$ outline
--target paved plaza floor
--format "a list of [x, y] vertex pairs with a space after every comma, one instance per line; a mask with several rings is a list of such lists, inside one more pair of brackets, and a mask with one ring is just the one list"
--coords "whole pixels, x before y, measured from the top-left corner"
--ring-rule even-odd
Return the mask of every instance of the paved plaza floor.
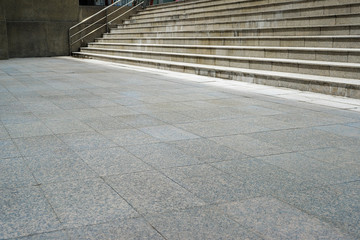
[[0, 239], [267, 239], [360, 239], [360, 100], [344, 98], [198, 76], [65, 57], [53, 58], [37, 58], [0, 60]]

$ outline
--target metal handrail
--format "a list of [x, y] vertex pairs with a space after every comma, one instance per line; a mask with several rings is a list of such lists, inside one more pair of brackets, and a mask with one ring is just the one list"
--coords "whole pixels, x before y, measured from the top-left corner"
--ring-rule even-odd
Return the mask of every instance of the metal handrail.
[[[69, 28], [69, 47], [70, 53], [71, 55], [72, 47], [73, 45], [81, 41], [88, 36], [96, 32], [102, 28], [106, 26], [107, 27], [114, 21], [118, 19], [131, 11], [135, 8], [136, 8], [140, 5], [144, 5], [144, 4], [146, 0], [140, 0], [138, 4], [137, 5], [137, 0], [130, 0], [132, 1], [128, 2], [112, 12], [99, 19], [85, 27], [73, 34], [71, 34], [71, 30], [75, 29], [75, 28], [87, 23], [87, 22], [95, 17], [100, 14], [106, 12], [110, 7], [114, 6], [119, 3], [119, 1], [115, 2], [103, 9], [94, 14]], [[78, 35], [82, 33], [86, 30], [101, 22], [101, 21], [106, 20], [104, 24], [88, 33], [76, 40], [72, 41], [73, 38]], [[134, 6], [127, 11], [111, 20], [112, 21], [108, 21], [108, 17], [114, 14], [128, 5], [135, 3], [135, 6]]]

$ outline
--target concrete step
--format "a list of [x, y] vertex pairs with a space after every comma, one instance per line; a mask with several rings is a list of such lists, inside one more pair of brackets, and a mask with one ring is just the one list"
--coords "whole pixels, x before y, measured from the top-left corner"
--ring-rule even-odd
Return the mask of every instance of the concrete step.
[[76, 52], [72, 55], [79, 57], [89, 58], [120, 63], [127, 64], [132, 64], [149, 67], [152, 67], [174, 71], [190, 73], [201, 75], [255, 83], [297, 89], [305, 91], [310, 91], [322, 93], [349, 97], [356, 98], [360, 98], [360, 81], [355, 79], [338, 78], [315, 75], [262, 70], [219, 66], [169, 61], [160, 60], [118, 56], [114, 56], [101, 54], [95, 54], [80, 52]]
[[339, 35], [337, 36], [256, 36], [234, 37], [188, 37], [148, 38], [135, 38], [131, 37], [123, 38], [99, 38], [94, 41], [101, 43], [122, 43], [145, 44], [161, 44], [194, 45], [205, 45], [212, 46], [210, 45], [233, 46], [262, 46], [285, 47], [303, 47], [326, 48], [360, 48], [360, 35]]
[[282, 2], [271, 4], [260, 4], [252, 6], [234, 8], [230, 8], [208, 11], [203, 10], [190, 13], [182, 13], [176, 14], [175, 12], [169, 11], [160, 15], [155, 14], [153, 15], [133, 15], [130, 19], [125, 21], [125, 23], [145, 23], [151, 21], [165, 21], [200, 18], [219, 16], [219, 15], [224, 16], [226, 15], [229, 16], [250, 13], [260, 13], [272, 11], [277, 11], [282, 17], [281, 12], [292, 9], [306, 8], [313, 10], [311, 14], [341, 14], [355, 12], [359, 12], [358, 6], [352, 4], [359, 4], [358, 0], [347, 0], [348, 4], [343, 2], [330, 4], [327, 0], [320, 0], [318, 1], [310, 1]]
[[210, 55], [231, 56], [254, 57], [273, 58], [306, 60], [319, 61], [348, 62], [351, 63], [360, 63], [360, 49], [342, 48], [322, 48], [288, 47], [278, 47], [238, 46], [223, 46], [191, 45], [173, 45], [141, 44], [111, 43], [90, 43], [88, 48], [114, 49], [118, 50], [162, 52], [175, 53], [182, 53], [197, 54]]
[[331, 62], [327, 61], [316, 61], [292, 59], [269, 58], [249, 57], [228, 56], [212, 55], [197, 54], [162, 52], [141, 51], [113, 49], [93, 48], [86, 47], [81, 49], [81, 52], [86, 53], [109, 55], [148, 59], [155, 59], [169, 61], [189, 63], [195, 63], [207, 65], [232, 67], [253, 69], [286, 72], [305, 74], [311, 73], [321, 76], [360, 79], [360, 63]]
[[179, 4], [174, 3], [174, 4], [151, 6], [147, 7], [144, 11], [139, 12], [139, 16], [149, 14], [157, 14], [181, 11], [186, 11], [184, 12], [189, 13], [188, 11], [196, 12], [207, 11], [212, 8], [219, 9], [232, 9], [237, 5], [241, 7], [247, 7], [256, 6], [261, 7], [270, 4], [292, 4], [293, 7], [295, 3], [296, 4], [302, 4], [306, 2], [308, 7], [339, 5], [339, 3], [343, 5], [354, 3], [359, 3], [355, 0], [343, 0], [340, 2], [337, 0], [288, 0], [226, 0], [225, 4], [223, 0], [201, 0], [189, 2], [190, 1], [184, 1]]
[[102, 36], [105, 38], [133, 37], [144, 37], [201, 37], [221, 37], [248, 36], [302, 36], [325, 35], [360, 35], [360, 24], [340, 24], [335, 26], [323, 25], [306, 26], [280, 27], [261, 27], [236, 28], [221, 29], [211, 30], [204, 30], [202, 29], [194, 31], [177, 31], [169, 32], [165, 31], [153, 32], [134, 32], [109, 33]]
[[[149, 18], [162, 16], [166, 16], [170, 15], [169, 12], [171, 12], [175, 15], [184, 14], [188, 14], [204, 12], [212, 11], [217, 10], [225, 10], [257, 6], [262, 6], [272, 4], [277, 4], [281, 3], [292, 4], [293, 0], [270, 0], [272, 1], [266, 0], [248, 0], [244, 1], [236, 0], [227, 0], [225, 4], [224, 1], [217, 1], [195, 2], [187, 5], [183, 4], [179, 4], [175, 7], [169, 6], [165, 8], [159, 8], [147, 9], [138, 13], [135, 18], [143, 18], [141, 17]], [[301, 1], [307, 1], [303, 0]], [[319, 1], [325, 1], [321, 0]]]
[[182, 25], [178, 24], [147, 27], [117, 28], [111, 29], [110, 33], [127, 33], [150, 32], [158, 32], [181, 31], [194, 31], [198, 29], [207, 30], [218, 30], [236, 28], [258, 28], [265, 27], [269, 28], [282, 27], [292, 27], [301, 26], [306, 27], [322, 25], [327, 25], [331, 26], [342, 25], [352, 23], [360, 23], [360, 13], [352, 14], [332, 15], [305, 17], [284, 18], [280, 19], [255, 20], [251, 21], [246, 20], [240, 21], [230, 21], [222, 22], [206, 23], [190, 24]]
[[279, 19], [286, 18], [288, 19], [304, 17], [319, 17], [333, 15], [337, 15], [356, 14], [360, 13], [360, 3], [354, 4], [341, 5], [342, 13], [334, 13], [338, 11], [331, 11], [332, 8], [339, 10], [340, 6], [339, 5], [331, 6], [326, 8], [324, 7], [310, 8], [306, 7], [293, 9], [287, 9], [282, 11], [276, 10], [268, 11], [264, 11], [260, 12], [255, 10], [254, 12], [244, 13], [229, 15], [225, 13], [219, 12], [217, 15], [209, 17], [194, 18], [180, 19], [176, 19], [164, 21], [155, 21], [152, 19], [148, 19], [148, 21], [138, 23], [134, 22], [123, 24], [118, 26], [119, 29], [128, 28], [153, 27], [158, 26], [178, 26], [198, 24], [220, 23], [224, 22], [228, 22], [255, 21], [260, 20], [267, 21], [273, 19]]

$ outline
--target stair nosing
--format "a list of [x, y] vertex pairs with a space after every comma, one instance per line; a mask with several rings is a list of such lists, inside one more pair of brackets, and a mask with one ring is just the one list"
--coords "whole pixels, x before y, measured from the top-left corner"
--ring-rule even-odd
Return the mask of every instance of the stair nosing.
[[333, 67], [352, 68], [360, 68], [360, 63], [336, 62], [317, 61], [311, 60], [290, 59], [274, 58], [269, 58], [249, 57], [227, 56], [217, 55], [195, 54], [184, 53], [168, 52], [145, 51], [131, 50], [108, 49], [98, 48], [92, 48], [86, 47], [81, 49], [86, 49], [94, 50], [119, 52], [134, 53], [141, 53], [154, 55], [181, 56], [191, 57], [208, 58], [222, 59], [250, 61], [265, 62], [287, 63], [290, 64], [308, 65], [327, 66]]
[[287, 72], [270, 71], [264, 70], [251, 69], [228, 67], [222, 66], [208, 65], [188, 63], [168, 61], [151, 59], [146, 59], [129, 57], [113, 56], [98, 54], [86, 54], [79, 52], [74, 52], [73, 54], [96, 56], [101, 57], [117, 59], [129, 59], [134, 61], [159, 63], [176, 65], [179, 66], [185, 66], [197, 68], [203, 68], [213, 70], [221, 70], [239, 72], [267, 76], [271, 75], [277, 77], [282, 77], [294, 79], [303, 79], [306, 77], [308, 81], [328, 83], [328, 82], [340, 84], [351, 85], [355, 85], [360, 88], [360, 80], [356, 79], [345, 78], [331, 77], [317, 75], [303, 74]]

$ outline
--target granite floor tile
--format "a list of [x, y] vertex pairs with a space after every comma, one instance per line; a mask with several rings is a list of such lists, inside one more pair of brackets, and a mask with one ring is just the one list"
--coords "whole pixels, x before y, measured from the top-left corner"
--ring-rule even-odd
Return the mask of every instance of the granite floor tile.
[[211, 165], [226, 173], [230, 174], [235, 177], [239, 179], [243, 184], [245, 188], [255, 189], [260, 192], [264, 194], [271, 194], [275, 196], [284, 192], [301, 190], [316, 186], [321, 185], [321, 183], [289, 172], [282, 169], [278, 167], [267, 163], [259, 159], [244, 159], [244, 160], [222, 161], [224, 162], [211, 163]]
[[104, 131], [111, 130], [125, 129], [132, 128], [131, 126], [123, 122], [118, 119], [111, 117], [98, 117], [96, 118], [85, 119], [81, 121], [86, 124], [95, 130], [100, 132]]
[[323, 222], [318, 219], [284, 203], [272, 198], [265, 197], [263, 198], [256, 198], [233, 203], [226, 204], [220, 207], [229, 217], [248, 229], [258, 232], [267, 239], [355, 239], [328, 224]]
[[360, 148], [358, 152], [353, 152], [338, 148], [320, 148], [322, 149], [317, 149], [306, 151], [301, 152], [301, 154], [305, 155], [323, 162], [334, 164], [334, 165], [346, 167], [349, 164], [360, 164]]
[[78, 155], [73, 152], [69, 151], [64, 151], [56, 153], [40, 155], [36, 156], [30, 156], [25, 158], [25, 162], [38, 183], [48, 183], [55, 182], [72, 181], [78, 179], [82, 179], [93, 178], [97, 176], [97, 175]]
[[127, 150], [148, 164], [158, 169], [168, 168], [172, 167], [181, 166], [192, 165], [202, 163], [199, 159], [187, 154], [168, 144], [164, 143], [155, 143], [153, 144], [130, 146], [125, 147]]
[[195, 121], [194, 119], [188, 116], [184, 115], [180, 113], [174, 112], [157, 112], [153, 113], [150, 113], [149, 115], [160, 120], [169, 124], [186, 123]]
[[128, 152], [124, 149], [120, 147], [115, 147], [113, 148], [102, 149], [92, 150], [86, 150], [77, 152], [82, 159], [96, 172], [101, 176], [116, 175], [151, 170], [152, 168], [148, 165]]
[[96, 149], [114, 147], [116, 146], [116, 144], [102, 135], [98, 133], [94, 132], [87, 132], [85, 133], [77, 133], [58, 135], [58, 137], [68, 145], [68, 147], [72, 148], [73, 150], [78, 151], [90, 149]]
[[318, 217], [344, 230], [356, 238], [360, 237], [359, 217], [360, 212], [358, 207], [360, 192], [360, 182], [356, 181], [337, 185], [318, 188], [312, 188], [307, 190], [294, 192], [284, 192], [283, 194], [278, 196], [281, 200], [307, 213]]
[[270, 129], [260, 125], [255, 125], [250, 122], [251, 121], [239, 119], [228, 119], [226, 120], [219, 120], [213, 121], [199, 122], [180, 124], [176, 124], [175, 126], [191, 133], [204, 137], [211, 137], [231, 135], [237, 134], [257, 132], [266, 131], [270, 130]]
[[209, 138], [209, 139], [220, 144], [228, 147], [232, 149], [245, 155], [252, 156], [252, 157], [263, 156], [282, 153], [290, 151], [275, 145], [271, 143], [266, 142], [244, 135], [232, 135], [228, 136]]
[[11, 188], [25, 186], [36, 185], [37, 183], [34, 178], [30, 171], [27, 167], [23, 159], [21, 158], [9, 158], [5, 159], [0, 159], [0, 188]]
[[69, 240], [71, 239], [68, 234], [65, 230], [61, 230], [61, 231], [48, 232], [44, 233], [34, 234], [27, 236], [26, 237], [16, 238], [16, 240]]
[[0, 238], [3, 239], [14, 238], [23, 236], [27, 236], [31, 234], [53, 231], [62, 229], [60, 222], [47, 201], [39, 187], [33, 186], [24, 188], [8, 189], [0, 189], [0, 210], [1, 214], [0, 221]]
[[146, 144], [159, 142], [160, 140], [157, 139], [137, 129], [122, 129], [118, 130], [109, 130], [101, 132], [102, 134], [115, 143], [120, 146], [126, 146]]
[[54, 152], [63, 151], [64, 149], [68, 149], [68, 146], [55, 136], [39, 136], [41, 137], [21, 138], [13, 139], [14, 142], [23, 156], [28, 156], [41, 155]]
[[66, 115], [70, 115], [74, 118], [80, 120], [95, 118], [105, 117], [109, 117], [107, 114], [102, 112], [95, 108], [82, 108], [84, 109], [80, 109], [66, 110]]
[[349, 123], [345, 125], [352, 127], [359, 128], [360, 128], [360, 122], [352, 122], [354, 123]]
[[118, 176], [107, 177], [106, 182], [113, 188], [128, 202], [138, 211], [143, 214], [152, 213], [157, 213], [171, 211], [188, 208], [205, 204], [202, 200], [198, 198], [165, 176], [157, 172], [151, 171], [147, 172], [135, 173]]
[[85, 132], [89, 132], [93, 131], [93, 129], [78, 120], [71, 119], [73, 120], [50, 120], [44, 121], [46, 126], [55, 134], [64, 134], [68, 133]]
[[237, 179], [210, 166], [194, 165], [195, 166], [180, 167], [162, 170], [163, 173], [199, 198], [207, 203], [211, 204], [229, 202], [253, 197], [257, 196], [261, 196], [261, 192], [250, 188]]
[[147, 215], [146, 218], [166, 239], [221, 239], [264, 239], [259, 235], [250, 231], [228, 217], [223, 213], [217, 210], [213, 207], [198, 207], [179, 211], [160, 214]]
[[9, 134], [12, 138], [29, 137], [42, 136], [47, 135], [51, 135], [53, 134], [50, 129], [47, 128], [43, 122], [37, 121], [35, 122], [28, 123], [12, 124], [6, 124], [4, 125], [7, 130], [8, 130]]
[[135, 128], [139, 128], [153, 126], [163, 125], [166, 124], [158, 119], [157, 119], [145, 114], [136, 114], [132, 115], [127, 115], [118, 117], [116, 118], [127, 124]]
[[327, 126], [323, 126], [315, 128], [320, 130], [332, 133], [338, 135], [342, 136], [355, 138], [360, 139], [360, 129], [353, 127], [342, 125], [331, 125]]
[[84, 239], [88, 240], [92, 239], [97, 240], [97, 239], [120, 240], [134, 240], [138, 239], [159, 240], [164, 239], [156, 230], [142, 218], [134, 218], [132, 219], [127, 219], [119, 221], [114, 221], [107, 223], [95, 225], [80, 227], [82, 228], [73, 228], [67, 230], [72, 239], [77, 239], [79, 240]]
[[123, 106], [115, 106], [113, 107], [108, 107], [96, 108], [100, 111], [108, 115], [113, 117], [120, 116], [135, 114], [139, 114], [135, 111], [134, 111], [127, 107]]
[[0, 115], [0, 120], [1, 118], [2, 123], [7, 124], [15, 124], [28, 123], [35, 122], [39, 120], [32, 112], [22, 112], [20, 113], [12, 113], [8, 114]]
[[331, 184], [336, 184], [345, 182], [354, 181], [360, 180], [360, 172], [352, 169], [339, 167], [330, 163], [322, 162], [298, 153], [289, 153], [287, 154], [275, 155], [263, 157], [259, 158], [259, 159], [271, 164], [275, 165], [287, 171], [309, 180], [318, 182], [324, 185]]
[[161, 126], [156, 126], [140, 128], [140, 130], [150, 135], [155, 138], [160, 140], [164, 142], [169, 141], [175, 141], [179, 140], [190, 139], [198, 138], [200, 137], [191, 133], [178, 128], [171, 125], [159, 125]]
[[254, 133], [248, 134], [248, 136], [283, 148], [289, 151], [298, 151], [329, 147], [336, 147], [343, 139], [339, 136], [316, 129], [312, 128], [301, 128], [299, 129], [291, 129], [287, 130], [271, 131], [258, 133]]
[[21, 155], [19, 151], [16, 146], [11, 139], [0, 139], [0, 159], [3, 158], [10, 158], [22, 156]]
[[202, 138], [198, 138], [200, 139], [182, 140], [169, 143], [182, 151], [199, 159], [204, 162], [215, 162], [227, 160], [233, 160], [247, 158], [248, 156], [221, 144], [211, 140]]
[[100, 179], [89, 179], [87, 180], [79, 180], [70, 182], [66, 182], [47, 184], [41, 186], [46, 196], [57, 215], [65, 227], [85, 226], [85, 225], [102, 223], [112, 221], [118, 219], [124, 219], [138, 216], [135, 210], [111, 188]]

